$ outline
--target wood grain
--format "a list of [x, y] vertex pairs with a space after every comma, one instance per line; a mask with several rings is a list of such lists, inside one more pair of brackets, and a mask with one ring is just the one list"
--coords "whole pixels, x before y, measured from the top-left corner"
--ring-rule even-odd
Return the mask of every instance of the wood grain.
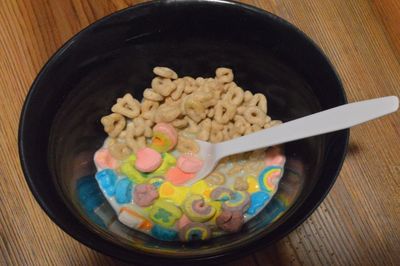
[[[112, 265], [120, 263], [82, 245], [68, 236], [50, 221], [32, 197], [20, 169], [17, 147], [17, 131], [19, 114], [26, 94], [35, 76], [46, 61], [60, 46], [79, 30], [107, 14], [143, 1], [125, 0], [1, 0], [0, 5], [0, 106], [1, 110], [0, 123], [0, 176], [0, 265]], [[237, 265], [400, 265], [400, 112], [352, 129], [349, 153], [338, 180], [326, 199], [312, 216], [294, 232], [276, 244], [230, 264]], [[284, 18], [297, 26], [312, 38], [326, 53], [342, 78], [349, 100], [353, 101], [382, 96], [400, 94], [400, 2], [396, 0], [308, 0], [296, 1], [274, 0], [247, 0], [243, 2], [263, 8]]]

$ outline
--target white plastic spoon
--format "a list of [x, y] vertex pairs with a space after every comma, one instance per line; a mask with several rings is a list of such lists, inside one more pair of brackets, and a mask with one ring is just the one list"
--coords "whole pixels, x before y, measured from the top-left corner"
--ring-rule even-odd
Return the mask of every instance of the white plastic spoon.
[[388, 114], [397, 110], [399, 106], [399, 99], [395, 96], [390, 96], [386, 97], [357, 102], [343, 105], [284, 123], [280, 125], [227, 141], [215, 144], [207, 142], [196, 140], [200, 148], [199, 156], [204, 160], [203, 168], [198, 172], [194, 178], [186, 182], [185, 185], [190, 185], [207, 176], [215, 167], [219, 160], [227, 156], [254, 150], [284, 143], [305, 138], [323, 134], [348, 128]]

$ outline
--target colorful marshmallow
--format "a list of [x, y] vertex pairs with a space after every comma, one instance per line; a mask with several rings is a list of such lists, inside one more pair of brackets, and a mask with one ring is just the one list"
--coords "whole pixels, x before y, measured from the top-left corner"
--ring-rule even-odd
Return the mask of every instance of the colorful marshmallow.
[[230, 189], [220, 186], [222, 187], [218, 187], [213, 190], [210, 195], [211, 199], [217, 201], [227, 201], [232, 199], [234, 195], [234, 192]]
[[157, 200], [152, 207], [149, 214], [150, 219], [154, 222], [162, 226], [167, 228], [172, 227], [175, 223], [182, 215], [182, 211], [177, 207], [173, 204], [163, 200]]
[[216, 219], [216, 223], [219, 228], [226, 232], [228, 232], [232, 233], [237, 232], [240, 230], [244, 223], [244, 219], [243, 214], [239, 211], [230, 211], [224, 210]]
[[162, 227], [162, 226], [156, 224], [152, 227], [151, 232], [151, 234], [156, 238], [165, 241], [173, 241], [178, 240], [178, 232], [174, 230]]
[[130, 155], [124, 162], [120, 168], [121, 173], [128, 177], [128, 178], [136, 184], [140, 184], [146, 182], [147, 178], [138, 171], [135, 167], [136, 157], [135, 155]]
[[189, 180], [195, 177], [196, 176], [192, 173], [188, 173], [184, 172], [177, 167], [173, 167], [169, 169], [166, 174], [166, 180], [170, 181], [172, 184], [177, 185], [181, 185], [188, 181]]
[[135, 168], [141, 172], [147, 173], [152, 172], [158, 168], [162, 163], [162, 158], [160, 154], [161, 153], [159, 153], [153, 149], [149, 148], [143, 148], [139, 150], [136, 152]]
[[153, 226], [153, 224], [148, 220], [134, 210], [130, 208], [126, 207], [122, 207], [119, 213], [118, 218], [120, 222], [131, 228], [143, 230], [141, 231], [150, 231]]
[[158, 123], [153, 129], [153, 135], [151, 147], [152, 148], [159, 152], [166, 152], [173, 149], [176, 145], [177, 143], [178, 135], [176, 130], [172, 125], [165, 123]]
[[270, 198], [270, 195], [267, 193], [263, 191], [259, 191], [252, 194], [251, 193], [250, 200], [250, 205], [247, 211], [248, 214], [252, 215], [256, 214], [257, 211], [265, 205]]
[[189, 223], [182, 228], [181, 228], [179, 232], [179, 236], [180, 240], [184, 242], [195, 241], [204, 240], [202, 241], [209, 239], [211, 236], [211, 232], [210, 228], [206, 225], [202, 223], [196, 222], [192, 222], [194, 223]]
[[117, 203], [121, 204], [130, 203], [132, 199], [132, 182], [127, 178], [123, 178], [119, 180], [118, 180], [115, 187], [115, 198], [117, 202]]
[[234, 212], [234, 211], [238, 211], [242, 213], [246, 211], [248, 208], [250, 203], [250, 199], [249, 195], [247, 191], [237, 191], [232, 194], [232, 198], [229, 200], [223, 202], [222, 207], [223, 210]]
[[209, 220], [215, 215], [216, 211], [214, 207], [210, 205], [205, 203], [204, 198], [200, 195], [190, 195], [185, 201], [182, 207], [184, 213], [188, 216], [191, 221], [198, 222], [205, 222]]
[[280, 166], [267, 166], [259, 175], [258, 180], [260, 188], [262, 191], [271, 192], [275, 192], [277, 189], [279, 181], [283, 174], [283, 168]]
[[108, 149], [102, 148], [95, 153], [94, 158], [95, 163], [97, 167], [101, 169], [105, 169], [109, 168], [110, 169], [114, 169], [118, 167], [118, 161], [114, 158], [113, 158]]
[[105, 169], [98, 172], [96, 173], [95, 177], [101, 189], [105, 192], [107, 196], [113, 196], [115, 192], [115, 185], [117, 178], [117, 176], [115, 172], [111, 169]]
[[147, 207], [153, 204], [153, 203], [159, 196], [159, 194], [155, 186], [154, 186], [150, 184], [139, 184], [135, 186], [134, 193], [134, 203], [141, 207]]
[[182, 154], [184, 155], [180, 155], [177, 161], [177, 167], [183, 171], [183, 172], [190, 173], [195, 173], [201, 170], [201, 169], [203, 165], [204, 164], [202, 160], [198, 159], [196, 156], [189, 154]]
[[177, 161], [175, 157], [169, 153], [165, 152], [166, 153], [162, 153], [162, 164], [153, 172], [148, 175], [152, 177], [157, 176], [164, 176], [168, 169], [175, 165]]
[[182, 187], [175, 186], [170, 182], [165, 182], [160, 186], [159, 191], [159, 195], [161, 199], [165, 199], [173, 202], [174, 203], [179, 206], [182, 204], [186, 197], [189, 192], [190, 188], [181, 186]]

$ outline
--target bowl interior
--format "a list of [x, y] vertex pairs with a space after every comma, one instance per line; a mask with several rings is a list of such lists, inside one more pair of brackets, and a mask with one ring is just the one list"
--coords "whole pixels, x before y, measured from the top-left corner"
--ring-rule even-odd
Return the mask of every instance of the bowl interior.
[[150, 260], [156, 257], [163, 257], [171, 259], [205, 259], [235, 255], [235, 250], [250, 251], [261, 243], [269, 243], [285, 235], [302, 221], [321, 201], [334, 181], [340, 168], [345, 151], [348, 132], [343, 131], [284, 144], [287, 162], [279, 190], [271, 203], [239, 233], [216, 238], [204, 243], [192, 244], [171, 243], [159, 241], [121, 225], [97, 188], [94, 178], [95, 169], [92, 160], [94, 152], [101, 146], [106, 136], [99, 121], [102, 116], [110, 113], [110, 109], [116, 99], [128, 92], [140, 99], [145, 88], [149, 87], [153, 77], [152, 70], [153, 66], [167, 66], [172, 68], [181, 76], [194, 76], [213, 77], [215, 68], [222, 66], [233, 68], [236, 83], [244, 89], [264, 93], [268, 100], [268, 113], [274, 119], [289, 121], [325, 109], [345, 103], [345, 97], [340, 82], [324, 56], [304, 35], [289, 24], [270, 14], [239, 4], [221, 1], [195, 1], [163, 2], [159, 1], [134, 7], [105, 18], [81, 32], [65, 45], [46, 65], [32, 87], [21, 116], [20, 143], [21, 160], [29, 185], [39, 202], [53, 220], [74, 237], [94, 248], [114, 256], [133, 261], [139, 254]]

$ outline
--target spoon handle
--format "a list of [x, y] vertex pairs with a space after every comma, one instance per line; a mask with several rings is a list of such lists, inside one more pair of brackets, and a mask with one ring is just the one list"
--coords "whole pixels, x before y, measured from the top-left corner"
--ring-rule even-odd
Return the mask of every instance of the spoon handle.
[[399, 99], [395, 96], [390, 96], [386, 97], [380, 98], [347, 104], [320, 112], [294, 120], [285, 123], [275, 127], [266, 129], [238, 138], [217, 144], [216, 151], [216, 157], [220, 159], [229, 155], [245, 152], [267, 147], [284, 143], [313, 136], [349, 128], [355, 125], [360, 124], [396, 111], [399, 106]]

